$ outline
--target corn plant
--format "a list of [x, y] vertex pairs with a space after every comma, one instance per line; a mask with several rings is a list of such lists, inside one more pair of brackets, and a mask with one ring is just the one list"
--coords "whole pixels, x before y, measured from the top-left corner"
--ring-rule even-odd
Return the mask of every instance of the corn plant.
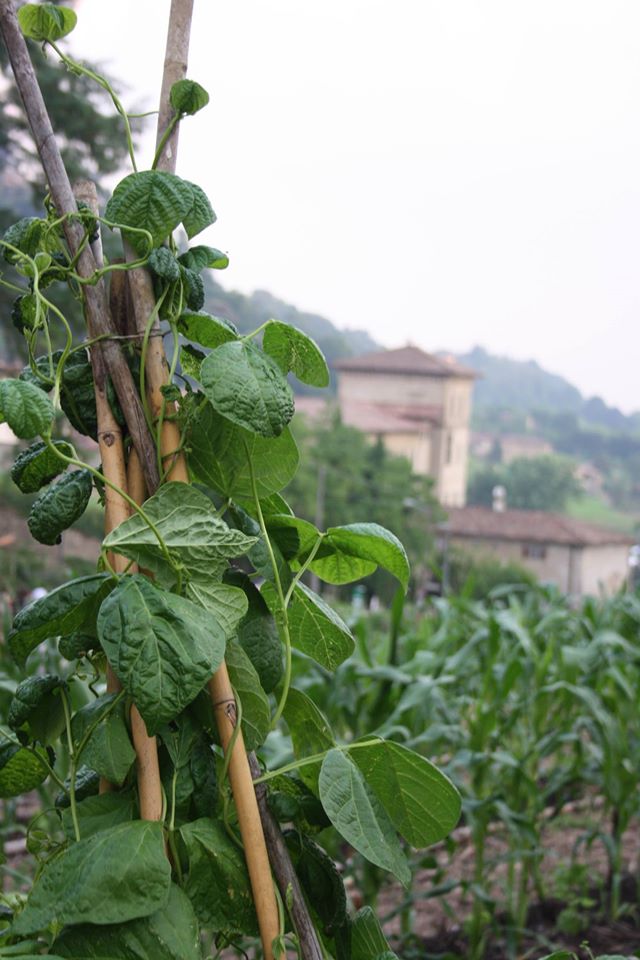
[[[328, 367], [316, 344], [298, 329], [274, 320], [242, 337], [231, 323], [205, 313], [202, 271], [227, 267], [227, 254], [192, 240], [216, 219], [204, 190], [174, 173], [179, 124], [208, 104], [208, 92], [185, 76], [191, 3], [173, 0], [155, 156], [148, 170], [138, 170], [128, 113], [104, 77], [68, 56], [60, 44], [77, 22], [73, 11], [51, 3], [25, 4], [15, 16], [11, 0], [0, 0], [0, 26], [49, 184], [41, 216], [21, 220], [5, 231], [0, 248], [14, 275], [0, 280], [17, 294], [12, 319], [23, 335], [29, 362], [19, 377], [0, 382], [0, 414], [19, 438], [31, 442], [15, 462], [11, 478], [24, 493], [38, 493], [27, 523], [39, 542], [56, 545], [98, 489], [105, 507], [105, 535], [96, 573], [69, 581], [18, 613], [8, 637], [9, 651], [28, 673], [14, 691], [0, 745], [0, 796], [11, 797], [50, 781], [57, 786], [58, 827], [44, 844], [29, 895], [14, 897], [0, 939], [0, 953], [79, 957], [142, 957], [193, 960], [206, 948], [261, 949], [265, 958], [282, 957], [291, 949], [304, 959], [393, 957], [372, 910], [351, 915], [342, 881], [317, 834], [328, 826], [376, 866], [410, 884], [405, 844], [422, 847], [444, 838], [457, 822], [461, 802], [454, 786], [430, 761], [400, 743], [374, 735], [339, 741], [314, 701], [292, 685], [294, 650], [331, 675], [354, 651], [354, 637], [344, 621], [302, 579], [308, 570], [329, 585], [353, 582], [381, 567], [407, 588], [409, 569], [404, 548], [391, 532], [367, 521], [323, 530], [293, 515], [281, 493], [297, 468], [298, 452], [288, 426], [295, 408], [288, 374], [316, 387], [328, 385]], [[120, 115], [132, 165], [100, 213], [95, 189], [84, 182], [72, 192], [30, 64], [25, 38], [46, 45], [68, 70], [84, 73], [105, 90]], [[68, 436], [53, 436], [59, 409], [73, 428], [99, 442], [100, 468], [85, 463]], [[263, 744], [285, 722], [293, 745], [292, 761], [267, 769]], [[88, 330], [79, 338], [55, 300], [56, 285], [67, 286], [83, 308]], [[123, 261], [107, 262], [100, 241], [105, 228], [122, 237]], [[62, 658], [55, 673], [31, 670], [53, 638]], [[63, 349], [51, 350], [53, 327], [63, 334]], [[169, 365], [164, 357], [164, 337], [173, 343]]]

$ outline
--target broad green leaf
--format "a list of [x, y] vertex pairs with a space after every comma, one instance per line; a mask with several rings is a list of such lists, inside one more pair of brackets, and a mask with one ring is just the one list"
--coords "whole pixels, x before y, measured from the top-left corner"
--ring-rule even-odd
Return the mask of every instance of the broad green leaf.
[[[255, 541], [239, 531], [230, 529], [216, 514], [215, 506], [207, 496], [192, 486], [177, 482], [170, 482], [163, 485], [144, 505], [145, 513], [156, 526], [168, 548], [183, 564], [186, 577], [191, 582], [206, 583], [213, 579], [220, 579], [229, 559], [243, 554]], [[154, 533], [137, 513], [119, 525], [104, 540], [104, 547], [135, 560], [144, 568], [153, 571], [164, 585], [171, 587], [175, 584], [176, 574], [164, 556]]]
[[48, 775], [46, 767], [38, 758], [40, 756], [46, 759], [44, 752], [37, 749], [36, 754], [22, 747], [8, 728], [0, 727], [0, 798], [14, 797], [34, 789], [42, 783]]
[[127, 576], [101, 605], [97, 626], [102, 646], [114, 671], [138, 707], [150, 735], [179, 714], [195, 697], [222, 662], [225, 646], [225, 631], [210, 614], [191, 601], [158, 589], [145, 576]]
[[356, 915], [351, 924], [351, 960], [372, 960], [388, 954], [396, 956], [390, 952], [389, 945], [383, 933], [379, 922], [373, 910], [369, 907], [364, 907]]
[[262, 687], [266, 693], [272, 693], [283, 675], [283, 649], [275, 621], [259, 592], [252, 587], [257, 597], [238, 627], [238, 641], [250, 660], [258, 675]]
[[89, 502], [93, 488], [91, 473], [85, 469], [78, 469], [65, 474], [58, 480], [42, 491], [32, 505], [27, 521], [30, 533], [38, 542], [49, 545], [60, 544], [62, 533], [71, 526], [82, 516]]
[[303, 888], [323, 926], [325, 935], [330, 937], [347, 922], [347, 899], [344, 883], [333, 861], [321, 847], [308, 837], [295, 831], [289, 831], [285, 835], [293, 863]]
[[41, 599], [35, 601], [17, 613], [8, 637], [8, 643], [11, 654], [19, 663], [23, 663], [31, 651], [42, 641], [50, 637], [65, 636], [83, 628], [93, 627], [99, 607], [102, 601], [115, 586], [116, 582], [109, 574], [92, 574], [69, 582], [55, 589]]
[[64, 711], [59, 689], [65, 684], [59, 677], [47, 674], [27, 677], [19, 683], [8, 711], [7, 720], [9, 726], [16, 731], [25, 725], [31, 737], [44, 745], [52, 744], [64, 729], [65, 723]]
[[5, 379], [0, 382], [0, 422], [6, 422], [16, 436], [22, 439], [31, 439], [36, 436], [48, 433], [52, 425], [54, 414], [53, 406], [47, 394], [32, 384], [18, 379]]
[[342, 837], [371, 862], [395, 874], [405, 887], [409, 885], [411, 876], [408, 864], [391, 820], [375, 794], [367, 784], [359, 769], [345, 753], [334, 748], [326, 756], [322, 764], [318, 783], [321, 802], [332, 824]]
[[202, 189], [197, 185], [186, 181], [182, 181], [191, 189], [191, 202], [189, 207], [182, 219], [182, 223], [189, 239], [191, 239], [207, 227], [215, 222], [216, 216], [206, 195]]
[[[146, 230], [151, 234], [153, 247], [158, 247], [189, 214], [194, 204], [193, 185], [170, 173], [161, 171], [143, 171], [128, 175], [117, 185], [105, 208], [105, 218], [116, 223]], [[148, 241], [140, 234], [128, 232], [127, 237], [137, 250], [146, 251]]]
[[91, 727], [96, 726], [82, 750], [81, 757], [83, 763], [113, 784], [119, 785], [123, 783], [136, 757], [124, 718], [124, 704], [120, 703], [114, 708], [112, 705], [116, 694], [108, 694], [93, 700], [77, 711], [72, 720], [71, 729], [76, 751], [80, 747]]
[[377, 564], [396, 577], [403, 587], [407, 589], [410, 572], [409, 565], [405, 550], [399, 540], [389, 531], [376, 523], [357, 523], [349, 525], [329, 528], [322, 546], [319, 559], [313, 561], [311, 568], [320, 578], [336, 584], [346, 583], [365, 575], [362, 564], [373, 564], [373, 568], [368, 570], [370, 574]]
[[242, 705], [242, 729], [247, 749], [254, 750], [261, 746], [270, 731], [271, 721], [271, 713], [268, 699], [260, 683], [259, 677], [249, 658], [237, 641], [230, 641], [227, 645], [225, 657], [232, 685]]
[[290, 371], [302, 382], [317, 387], [327, 387], [330, 381], [329, 370], [325, 359], [316, 342], [296, 327], [271, 319], [265, 329], [262, 342], [264, 351], [275, 359], [282, 370], [286, 373]]
[[[100, 778], [98, 774], [82, 764], [78, 770], [75, 782], [76, 787], [75, 792], [76, 800], [79, 801], [98, 794]], [[55, 797], [55, 807], [60, 810], [64, 810], [70, 807], [70, 781], [68, 777], [64, 780], [65, 790], [60, 790]]]
[[[67, 469], [67, 464], [62, 460], [42, 441], [37, 441], [32, 444], [18, 456], [11, 470], [11, 478], [18, 488], [25, 494], [36, 492]], [[54, 441], [54, 445], [64, 456], [72, 456], [73, 448], [67, 443], [63, 441]]]
[[73, 10], [50, 2], [35, 4], [26, 4], [18, 9], [17, 16], [21, 31], [25, 37], [41, 42], [55, 42], [71, 32], [75, 28], [77, 21], [77, 15]]
[[215, 931], [237, 932], [252, 935], [257, 934], [257, 923], [247, 869], [243, 854], [229, 837], [220, 821], [203, 818], [181, 826], [180, 833], [187, 850], [189, 868], [184, 888], [200, 921]]
[[149, 916], [113, 925], [83, 925], [66, 928], [55, 942], [54, 947], [61, 957], [85, 960], [158, 960], [201, 960], [200, 933], [198, 922], [188, 897], [177, 885], [171, 884], [169, 899], [165, 907]]
[[282, 555], [277, 544], [272, 542], [270, 552], [264, 539], [261, 534], [260, 527], [257, 521], [245, 511], [233, 503], [229, 508], [229, 515], [233, 523], [248, 536], [254, 536], [256, 541], [247, 554], [248, 558], [254, 569], [259, 575], [269, 580], [274, 580], [274, 573], [271, 552], [278, 572], [283, 589], [288, 589], [292, 578], [290, 567]]
[[30, 934], [57, 925], [89, 923], [105, 924], [122, 922], [144, 916], [165, 908], [169, 896], [171, 869], [164, 850], [163, 827], [160, 822], [132, 821], [101, 832], [69, 846], [58, 856], [48, 861], [35, 881], [25, 907], [12, 925], [12, 933], [18, 935]]
[[[302, 583], [298, 583], [294, 589], [288, 608], [289, 629], [293, 646], [329, 670], [333, 670], [351, 655], [354, 649], [354, 639], [349, 629], [336, 612], [320, 597]], [[278, 621], [279, 604], [275, 587], [269, 582], [265, 582], [260, 591]]]
[[194, 790], [194, 783], [190, 767], [191, 754], [200, 736], [200, 730], [188, 711], [184, 711], [172, 724], [163, 726], [159, 732], [170, 759], [170, 764], [160, 763], [165, 792], [173, 804], [175, 798], [176, 809], [181, 819], [189, 819], [188, 805]]
[[459, 793], [448, 778], [434, 765], [425, 758], [395, 742], [381, 740], [371, 745], [353, 750], [352, 758], [363, 774], [367, 783], [382, 804], [398, 832], [413, 846], [419, 848], [426, 847], [443, 839], [454, 829], [460, 816], [461, 804]]
[[182, 115], [193, 115], [209, 103], [209, 94], [201, 85], [194, 81], [187, 79], [176, 81], [172, 86], [170, 92], [170, 103], [175, 112]]
[[[199, 245], [190, 248], [183, 254], [178, 257], [179, 262], [187, 268], [200, 272], [206, 268], [213, 269], [225, 269], [228, 265], [229, 261], [228, 256], [219, 250], [205, 245]], [[229, 321], [221, 320], [222, 323], [226, 323], [233, 327]]]
[[188, 339], [197, 343], [206, 348], [216, 348], [225, 343], [239, 339], [235, 326], [228, 321], [203, 312], [193, 311], [185, 311], [180, 316], [177, 324], [179, 332]]
[[[295, 758], [299, 760], [331, 750], [337, 745], [329, 723], [325, 716], [308, 696], [295, 688], [290, 688], [284, 711], [284, 718], [290, 731]], [[300, 768], [298, 774], [302, 780], [314, 793], [318, 794], [318, 783], [321, 761], [316, 764], [311, 764]]]
[[246, 430], [221, 416], [207, 403], [200, 408], [192, 424], [189, 441], [189, 466], [196, 479], [220, 493], [226, 498], [253, 498], [253, 492], [247, 450], [251, 461], [259, 498], [265, 497], [285, 487], [296, 473], [299, 461], [298, 448], [288, 427], [277, 438], [268, 440]]
[[[85, 839], [98, 833], [134, 819], [136, 808], [132, 792], [119, 793], [115, 791], [99, 795], [89, 796], [77, 803], [76, 808], [81, 837]], [[62, 811], [62, 824], [66, 837], [70, 840], [75, 840], [75, 832], [70, 807]]]
[[266, 519], [266, 525], [269, 533], [278, 544], [284, 555], [290, 559], [300, 556], [306, 556], [317, 543], [320, 533], [314, 525], [308, 521], [288, 514], [271, 514]]
[[177, 259], [168, 247], [161, 246], [152, 250], [148, 260], [148, 266], [155, 274], [171, 283], [180, 279], [180, 266]]
[[187, 585], [186, 592], [188, 599], [192, 600], [213, 615], [224, 631], [227, 638], [235, 634], [239, 624], [247, 613], [248, 603], [245, 593], [239, 588], [222, 583], [212, 581], [208, 582], [191, 582]]
[[218, 801], [218, 787], [216, 763], [216, 757], [205, 735], [201, 735], [194, 747], [190, 759], [190, 771], [193, 784], [192, 802], [196, 817], [212, 816], [215, 812]]
[[223, 344], [216, 349], [203, 361], [201, 368], [201, 382], [206, 396], [219, 414], [244, 428], [265, 438], [272, 438], [280, 435], [293, 416], [294, 404], [291, 389], [284, 375], [276, 363], [251, 342], [235, 341]]

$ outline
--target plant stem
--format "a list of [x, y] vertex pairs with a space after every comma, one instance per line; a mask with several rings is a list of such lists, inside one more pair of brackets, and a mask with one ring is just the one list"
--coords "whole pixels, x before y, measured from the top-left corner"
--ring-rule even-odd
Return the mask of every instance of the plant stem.
[[73, 739], [71, 729], [71, 718], [69, 701], [65, 689], [61, 688], [60, 693], [65, 719], [65, 724], [70, 761], [69, 784], [69, 794], [71, 814], [76, 842], [81, 840], [77, 811], [75, 791], [75, 783], [77, 767], [77, 761], [73, 743]]
[[[266, 782], [288, 772], [322, 761], [328, 751], [324, 751], [305, 758], [292, 762], [272, 771], [268, 771], [258, 777], [254, 778], [254, 784], [266, 783]], [[337, 745], [331, 748], [343, 752], [350, 752], [355, 750], [372, 746], [381, 742], [379, 738], [375, 738], [370, 740], [344, 745]]]

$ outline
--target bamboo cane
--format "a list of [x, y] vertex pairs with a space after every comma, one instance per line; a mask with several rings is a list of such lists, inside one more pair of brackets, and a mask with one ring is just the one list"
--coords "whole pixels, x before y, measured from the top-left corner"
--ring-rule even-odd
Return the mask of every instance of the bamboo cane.
[[[98, 440], [104, 476], [122, 490], [128, 492], [127, 468], [122, 433], [108, 401], [107, 390], [108, 379], [102, 353], [102, 343], [91, 346], [90, 355], [93, 373], [98, 427]], [[146, 727], [136, 707], [132, 704], [131, 715], [132, 737], [136, 753], [140, 819], [151, 820], [162, 820], [162, 793], [156, 739], [147, 734]], [[130, 515], [129, 503], [116, 490], [106, 485], [104, 529], [106, 535]], [[74, 186], [75, 198], [87, 204], [94, 214], [98, 214], [98, 199], [95, 184], [84, 179]], [[126, 279], [123, 274], [124, 284], [118, 280], [111, 290], [111, 316], [118, 315], [122, 301], [126, 304]], [[110, 553], [110, 562], [117, 573], [136, 572], [125, 556]], [[121, 689], [120, 681], [111, 667], [107, 664], [107, 692], [115, 692]], [[100, 267], [103, 261], [101, 241], [98, 239], [91, 244], [96, 264]], [[104, 778], [100, 778], [100, 793], [109, 792], [114, 787]], [[141, 500], [144, 496], [143, 483]]]

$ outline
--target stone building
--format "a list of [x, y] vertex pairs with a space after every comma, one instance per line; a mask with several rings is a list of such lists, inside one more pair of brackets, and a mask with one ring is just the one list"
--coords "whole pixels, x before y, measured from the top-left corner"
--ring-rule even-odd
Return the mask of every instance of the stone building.
[[381, 351], [342, 361], [336, 364], [338, 372], [338, 400], [343, 422], [362, 431], [372, 440], [381, 439], [389, 452], [407, 457], [411, 462], [415, 473], [432, 476], [435, 482], [435, 491], [441, 503], [447, 506], [461, 506], [465, 504], [468, 463], [469, 427], [473, 383], [477, 374], [452, 360], [430, 355], [413, 345], [393, 350]]

